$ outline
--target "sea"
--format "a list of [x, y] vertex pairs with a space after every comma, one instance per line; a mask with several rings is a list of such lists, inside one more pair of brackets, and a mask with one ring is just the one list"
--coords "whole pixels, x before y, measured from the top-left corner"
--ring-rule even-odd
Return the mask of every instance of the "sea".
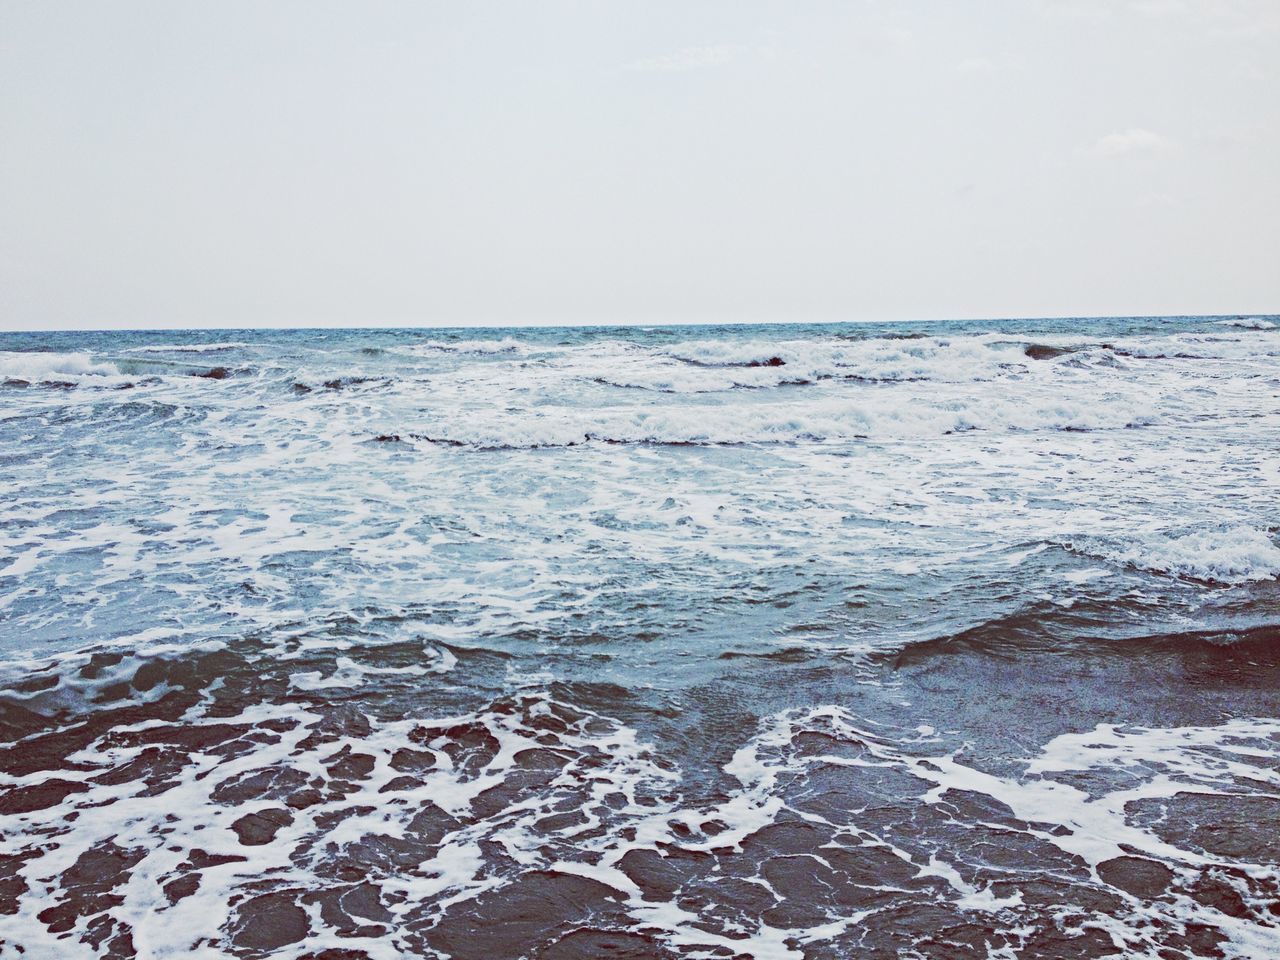
[[1224, 316], [803, 325], [476, 329], [208, 330], [0, 334], [0, 958], [125, 958], [774, 960], [1280, 957], [1280, 317]]

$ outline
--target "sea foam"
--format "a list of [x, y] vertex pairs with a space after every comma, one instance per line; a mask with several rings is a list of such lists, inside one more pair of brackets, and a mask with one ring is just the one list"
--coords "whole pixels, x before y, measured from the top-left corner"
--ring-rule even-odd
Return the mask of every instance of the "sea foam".
[[1104, 553], [1107, 559], [1141, 569], [1188, 579], [1234, 584], [1280, 578], [1280, 547], [1267, 533], [1252, 527], [1241, 525], [1223, 529], [1198, 530], [1180, 535], [1139, 536], [1132, 545], [1115, 548]]
[[40, 351], [22, 352], [0, 351], [0, 378], [40, 383], [75, 381], [83, 377], [102, 377], [119, 375], [118, 369], [111, 363], [92, 359], [90, 354], [81, 352], [61, 353]]

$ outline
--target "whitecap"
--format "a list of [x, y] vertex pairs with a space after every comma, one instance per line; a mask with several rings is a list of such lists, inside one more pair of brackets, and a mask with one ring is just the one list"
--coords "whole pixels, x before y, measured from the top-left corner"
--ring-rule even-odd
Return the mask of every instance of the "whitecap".
[[[1180, 535], [1170, 534], [1143, 535], [1126, 545], [1084, 545], [1085, 551], [1114, 562], [1157, 573], [1197, 580], [1234, 584], [1280, 578], [1280, 548], [1268, 534], [1251, 526], [1238, 525], [1229, 527], [1194, 531]], [[1080, 549], [1080, 545], [1072, 543], [1073, 548]]]
[[525, 346], [521, 341], [508, 337], [496, 340], [429, 340], [405, 348], [408, 352], [418, 354], [437, 352], [468, 354], [512, 354], [522, 352]]
[[0, 379], [8, 379], [44, 383], [77, 380], [84, 377], [106, 377], [119, 375], [119, 371], [113, 364], [93, 360], [90, 354], [83, 352], [60, 353], [39, 351], [23, 352], [0, 351]]
[[131, 348], [127, 352], [160, 353], [183, 352], [193, 352], [198, 353], [222, 351], [252, 346], [244, 342], [215, 342], [200, 344], [165, 344], [147, 345]]
[[1239, 318], [1217, 321], [1218, 325], [1255, 330], [1270, 330], [1275, 329], [1276, 323], [1257, 317]]

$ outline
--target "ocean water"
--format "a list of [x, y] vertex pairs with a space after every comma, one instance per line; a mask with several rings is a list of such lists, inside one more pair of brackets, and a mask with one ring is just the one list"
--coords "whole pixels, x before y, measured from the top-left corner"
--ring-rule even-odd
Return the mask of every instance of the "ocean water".
[[222, 331], [0, 334], [0, 958], [362, 958], [891, 958], [1280, 957], [1280, 320], [1274, 317], [1183, 318], [635, 329]]

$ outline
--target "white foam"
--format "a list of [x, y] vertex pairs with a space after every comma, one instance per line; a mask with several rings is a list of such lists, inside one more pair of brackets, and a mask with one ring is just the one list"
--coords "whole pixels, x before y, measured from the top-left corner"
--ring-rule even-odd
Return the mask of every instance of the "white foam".
[[93, 360], [90, 354], [82, 352], [61, 353], [36, 351], [24, 352], [0, 351], [0, 379], [24, 380], [30, 382], [44, 382], [77, 381], [81, 378], [119, 376], [119, 370], [112, 364]]
[[1117, 339], [1113, 348], [1125, 357], [1138, 360], [1263, 361], [1280, 355], [1280, 332], [1264, 322], [1246, 327], [1251, 333], [1234, 333], [1224, 330], [1212, 334], [1196, 333], [1183, 333], [1166, 337], [1142, 337]]
[[[1100, 548], [1106, 559], [1154, 572], [1192, 579], [1232, 584], [1280, 578], [1280, 546], [1265, 532], [1249, 526], [1238, 525], [1223, 529], [1198, 530], [1181, 535], [1138, 535], [1131, 544]], [[1099, 552], [1097, 547], [1089, 552]]]
[[[434, 805], [464, 816], [464, 822], [450, 826], [433, 855], [410, 871], [381, 878], [384, 891], [404, 895], [387, 906], [397, 915], [428, 905], [435, 911], [506, 882], [487, 868], [478, 841], [491, 837], [519, 862], [550, 868], [553, 840], [534, 826], [572, 800], [586, 822], [567, 831], [562, 844], [585, 832], [582, 850], [599, 850], [617, 842], [617, 829], [653, 815], [654, 807], [636, 802], [666, 787], [675, 777], [652, 762], [651, 751], [626, 728], [598, 716], [564, 709], [543, 696], [497, 704], [497, 709], [435, 720], [374, 721], [367, 735], [308, 737], [321, 716], [300, 702], [262, 703], [233, 716], [208, 716], [197, 707], [179, 721], [184, 731], [230, 723], [275, 731], [232, 755], [178, 749], [182, 762], [160, 777], [162, 788], [149, 791], [147, 781], [126, 776], [101, 785], [92, 778], [144, 759], [153, 749], [136, 733], [170, 724], [157, 720], [113, 727], [105, 738], [69, 758], [75, 765], [59, 774], [90, 787], [54, 806], [27, 813], [0, 815], [4, 853], [37, 843], [39, 855], [22, 866], [30, 888], [0, 920], [0, 942], [51, 945], [50, 957], [93, 956], [70, 938], [52, 941], [35, 914], [51, 904], [42, 881], [65, 871], [85, 852], [110, 842], [143, 855], [115, 892], [121, 900], [108, 908], [111, 916], [129, 925], [142, 953], [159, 958], [189, 957], [202, 939], [209, 945], [203, 956], [227, 956], [222, 929], [236, 901], [275, 874], [285, 874], [289, 889], [324, 889], [324, 861], [365, 838], [403, 837], [415, 814]], [[251, 799], [237, 805], [215, 799], [218, 790], [249, 776], [293, 769], [318, 782], [335, 776], [325, 766], [343, 749], [373, 757], [372, 769], [339, 795], [291, 814], [293, 820], [265, 844], [244, 847], [230, 828], [244, 814], [280, 805], [279, 800]], [[511, 776], [521, 752], [548, 748], [566, 760], [562, 772], [540, 789], [516, 793], [509, 804], [480, 819], [471, 815], [472, 801]], [[229, 854], [237, 861], [202, 869], [197, 892], [171, 905], [159, 890], [196, 846], [209, 854]], [[497, 750], [480, 764], [455, 764], [444, 748], [454, 744], [449, 731], [460, 724], [486, 731]], [[414, 786], [386, 789], [400, 775], [390, 762], [400, 748], [432, 752], [435, 763]], [[318, 913], [312, 915], [313, 932], [297, 951], [317, 950], [334, 932]], [[45, 778], [43, 772], [24, 778], [0, 778], [10, 788]], [[377, 936], [342, 940], [351, 949], [378, 944]], [[616, 812], [604, 799], [620, 793], [629, 798], [629, 805]], [[608, 817], [610, 826], [595, 841], [588, 838]], [[555, 734], [537, 725], [541, 717], [553, 718]], [[378, 956], [397, 956], [395, 937]], [[320, 829], [317, 821], [328, 815], [336, 824]]]
[[[764, 720], [760, 733], [737, 753], [726, 769], [742, 780], [744, 792], [718, 807], [717, 815], [736, 806], [752, 812], [741, 821], [748, 831], [773, 820], [785, 806], [780, 795], [783, 782], [803, 783], [809, 771], [831, 766], [847, 769], [889, 767], [911, 775], [926, 788], [919, 800], [954, 808], [951, 791], [986, 796], [1007, 807], [1028, 834], [1088, 863], [1099, 885], [1098, 866], [1115, 858], [1138, 855], [1190, 872], [1225, 867], [1275, 879], [1275, 867], [1180, 846], [1131, 818], [1131, 806], [1142, 799], [1163, 800], [1184, 794], [1274, 798], [1280, 779], [1274, 766], [1280, 754], [1280, 719], [1240, 718], [1215, 725], [1168, 728], [1121, 728], [1103, 723], [1090, 732], [1059, 735], [1026, 761], [1022, 774], [996, 775], [964, 763], [962, 752], [927, 757], [903, 750], [903, 745], [876, 731], [841, 707], [827, 706], [787, 711]], [[1133, 915], [1109, 916], [1118, 945], [1125, 944], [1137, 955], [1152, 927], [1187, 922], [1209, 923], [1227, 936], [1226, 954], [1242, 960], [1256, 956], [1259, 943], [1275, 943], [1275, 930], [1248, 918], [1236, 919], [1184, 897], [1144, 901], [1124, 893]], [[1023, 901], [1017, 890], [1004, 897], [964, 880], [944, 847], [917, 865], [920, 876], [937, 876], [957, 892], [953, 902], [963, 910], [981, 912], [1017, 911]], [[797, 734], [814, 731], [836, 743], [859, 745], [866, 757], [794, 752]], [[866, 842], [894, 848], [893, 836], [870, 837], [856, 820], [850, 825]], [[1125, 772], [1114, 787], [1100, 787], [1094, 771]], [[910, 853], [897, 851], [910, 862]]]
[[1155, 410], [1143, 404], [1099, 405], [1065, 399], [1047, 399], [1038, 405], [999, 401], [948, 403], [913, 397], [900, 404], [888, 396], [861, 402], [829, 400], [736, 407], [698, 405], [592, 412], [574, 408], [546, 408], [517, 418], [476, 413], [459, 422], [422, 427], [422, 438], [489, 448], [524, 448], [569, 446], [593, 441], [623, 443], [704, 444], [781, 443], [849, 440], [863, 438], [922, 438], [969, 431], [1014, 432], [1115, 429], [1151, 424], [1157, 417]]
[[[985, 336], [970, 337], [845, 340], [757, 341], [688, 341], [665, 349], [666, 355], [688, 363], [713, 367], [737, 367], [735, 378], [749, 371], [754, 376], [778, 378], [780, 382], [842, 377], [874, 381], [913, 381], [968, 382], [986, 380], [1025, 368], [1030, 362], [1024, 352], [1024, 342]], [[782, 366], [767, 366], [773, 361], [782, 361]]]
[[1091, 567], [1086, 569], [1065, 572], [1061, 577], [1066, 582], [1079, 585], [1107, 577], [1112, 575], [1112, 571], [1106, 568]]
[[418, 664], [402, 667], [376, 667], [342, 656], [337, 657], [332, 672], [306, 671], [292, 674], [289, 681], [294, 687], [306, 691], [314, 691], [337, 688], [352, 688], [362, 685], [367, 677], [404, 676], [423, 676], [449, 672], [456, 664], [456, 658], [450, 651], [428, 648], [423, 651], [430, 664]]

